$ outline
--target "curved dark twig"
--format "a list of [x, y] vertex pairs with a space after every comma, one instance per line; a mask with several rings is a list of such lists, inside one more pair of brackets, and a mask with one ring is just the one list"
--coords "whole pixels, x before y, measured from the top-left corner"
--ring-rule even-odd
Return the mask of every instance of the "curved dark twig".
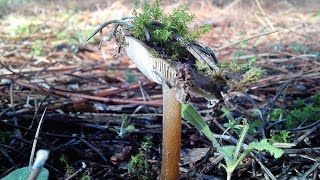
[[95, 30], [91, 36], [89, 36], [89, 38], [85, 41], [88, 41], [99, 32], [102, 32], [102, 28], [103, 29], [109, 25], [112, 24], [127, 25], [132, 26], [129, 24], [131, 23], [124, 20], [110, 20], [112, 21], [108, 21], [102, 24], [99, 28]]
[[[187, 42], [184, 46], [195, 58], [203, 63], [208, 65], [211, 69], [215, 70], [219, 69], [218, 68], [216, 64], [218, 64], [218, 61], [213, 51], [207, 46], [199, 42], [193, 41], [189, 42]], [[174, 33], [173, 36], [174, 39], [179, 42], [183, 42], [181, 43], [184, 44], [185, 39], [184, 39], [176, 33]], [[208, 55], [212, 58], [210, 58], [206, 55]]]
[[193, 42], [190, 43], [190, 45], [196, 46], [194, 47], [198, 49], [202, 52], [210, 56], [211, 56], [211, 57], [214, 62], [214, 63], [218, 64], [218, 61], [212, 49], [205, 45], [205, 44], [198, 42], [193, 41]]

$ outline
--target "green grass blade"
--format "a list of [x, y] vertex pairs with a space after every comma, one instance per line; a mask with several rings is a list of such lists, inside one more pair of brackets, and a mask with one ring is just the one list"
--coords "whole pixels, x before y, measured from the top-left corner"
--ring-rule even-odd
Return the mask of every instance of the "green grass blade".
[[182, 117], [186, 120], [201, 132], [209, 139], [210, 139], [212, 143], [215, 148], [219, 148], [220, 146], [220, 144], [219, 144], [208, 126], [194, 107], [190, 104], [182, 104]]

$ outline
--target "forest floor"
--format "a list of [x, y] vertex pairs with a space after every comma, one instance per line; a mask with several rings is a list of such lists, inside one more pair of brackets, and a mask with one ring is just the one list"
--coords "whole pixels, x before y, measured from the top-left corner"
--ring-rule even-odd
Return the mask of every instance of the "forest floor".
[[[50, 156], [45, 166], [50, 171], [50, 179], [65, 179], [81, 168], [83, 161], [87, 166], [73, 178], [80, 179], [134, 179], [146, 177], [154, 179], [159, 176], [161, 163], [162, 121], [162, 96], [161, 87], [145, 77], [122, 51], [122, 56], [118, 56], [115, 42], [104, 42], [99, 50], [99, 35], [86, 43], [88, 36], [104, 22], [132, 14], [133, 8], [129, 1], [98, 1], [94, 4], [83, 1], [81, 5], [46, 2], [27, 4], [0, 17], [0, 170], [0, 178], [20, 167], [28, 165], [32, 147], [40, 119], [44, 113], [36, 149], [50, 149]], [[238, 2], [222, 8], [218, 8], [207, 1], [201, 1], [190, 4], [190, 11], [195, 14], [196, 20], [190, 27], [195, 27], [205, 23], [213, 28], [199, 40], [214, 50], [220, 62], [236, 60], [241, 64], [252, 58], [256, 58], [256, 64], [267, 72], [247, 89], [247, 96], [238, 94], [233, 103], [232, 120], [220, 109], [226, 105], [221, 104], [208, 108], [206, 100], [200, 97], [192, 97], [191, 101], [206, 121], [212, 131], [217, 134], [222, 134], [238, 139], [238, 126], [243, 118], [249, 122], [250, 128], [244, 143], [267, 138], [274, 146], [284, 149], [282, 158], [275, 159], [265, 152], [256, 152], [243, 159], [233, 175], [233, 179], [283, 179], [300, 178], [319, 179], [320, 132], [320, 13], [318, 8], [301, 8], [284, 1], [272, 4], [260, 3], [244, 4]], [[181, 179], [225, 179], [226, 174], [220, 163], [224, 163], [221, 157], [213, 148], [209, 140], [188, 123], [183, 121], [182, 132], [180, 174]], [[170, 12], [180, 4], [176, 2], [164, 1], [165, 12]], [[143, 167], [132, 165], [133, 157], [137, 157], [142, 154]], [[232, 145], [227, 139], [219, 139], [221, 144]]]

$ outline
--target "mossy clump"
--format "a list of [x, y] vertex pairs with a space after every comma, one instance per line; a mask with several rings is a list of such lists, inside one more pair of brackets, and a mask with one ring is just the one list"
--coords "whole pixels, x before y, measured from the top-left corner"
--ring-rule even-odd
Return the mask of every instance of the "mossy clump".
[[128, 164], [128, 172], [132, 178], [140, 180], [145, 180], [149, 178], [154, 179], [156, 179], [157, 174], [156, 173], [154, 165], [149, 162], [148, 161], [148, 153], [150, 153], [150, 149], [152, 146], [151, 138], [150, 137], [146, 137], [145, 141], [144, 141], [139, 149], [138, 154], [131, 156], [130, 160]]
[[169, 41], [173, 39], [174, 34], [175, 34], [183, 38], [187, 41], [192, 41], [198, 39], [202, 35], [209, 31], [210, 27], [207, 25], [203, 25], [193, 30], [189, 29], [188, 25], [193, 22], [195, 17], [189, 10], [189, 6], [185, 4], [181, 5], [177, 8], [173, 10], [172, 14], [165, 14], [163, 9], [161, 8], [159, 0], [155, 0], [155, 4], [153, 6], [149, 3], [145, 2], [142, 5], [142, 12], [140, 13], [137, 12], [138, 8], [135, 6], [133, 14], [135, 17], [134, 22], [135, 26], [133, 30], [133, 35], [139, 39], [144, 41], [146, 40], [145, 33], [145, 27], [149, 30], [151, 37], [151, 41], [160, 43], [160, 42], [164, 43]]
[[[157, 51], [163, 51], [174, 59], [180, 59], [183, 53], [182, 47], [189, 42], [196, 40], [202, 35], [209, 31], [210, 27], [207, 25], [203, 25], [195, 29], [191, 29], [187, 26], [192, 22], [193, 22], [195, 17], [189, 10], [189, 6], [185, 4], [181, 5], [177, 8], [173, 10], [171, 14], [165, 14], [163, 9], [161, 8], [159, 0], [155, 0], [154, 4], [152, 5], [148, 2], [144, 2], [141, 6], [141, 13], [138, 13], [138, 7], [136, 4], [135, 6], [133, 14], [135, 17], [133, 21], [134, 26], [131, 31], [133, 35], [140, 40], [145, 42], [152, 47], [156, 47]], [[175, 37], [181, 38], [178, 42]]]
[[235, 91], [245, 91], [248, 86], [253, 83], [260, 77], [266, 72], [259, 67], [255, 67], [254, 65], [256, 61], [256, 58], [250, 58], [247, 63], [240, 64], [236, 59], [233, 60], [229, 62], [220, 63], [218, 66], [218, 70], [216, 71], [212, 71], [207, 64], [204, 64], [199, 61], [196, 62], [196, 67], [197, 71], [201, 72], [208, 75], [208, 76], [212, 76], [215, 81], [221, 81], [221, 80], [226, 82], [228, 87], [229, 87], [228, 91], [230, 92]]
[[291, 110], [281, 108], [277, 108], [273, 109], [270, 113], [270, 121], [275, 122], [279, 121], [284, 120], [284, 124], [283, 128], [286, 129], [294, 129], [300, 127], [304, 127], [312, 124], [317, 122], [320, 118], [320, 93], [317, 93], [306, 100], [298, 99], [294, 101], [294, 106]]

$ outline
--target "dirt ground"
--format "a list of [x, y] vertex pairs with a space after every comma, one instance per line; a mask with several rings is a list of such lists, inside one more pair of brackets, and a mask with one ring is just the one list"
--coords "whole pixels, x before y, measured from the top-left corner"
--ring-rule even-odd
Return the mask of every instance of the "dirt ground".
[[[115, 1], [107, 0], [81, 1], [0, 1], [0, 179], [15, 169], [28, 165], [32, 146], [42, 113], [46, 110], [38, 139], [37, 148], [50, 149], [50, 156], [45, 166], [50, 172], [50, 179], [65, 179], [80, 169], [73, 179], [155, 179], [159, 176], [161, 163], [162, 121], [162, 98], [161, 87], [141, 74], [123, 51], [118, 58], [115, 42], [105, 41], [99, 50], [100, 37], [96, 36], [87, 43], [86, 39], [99, 25], [107, 21], [131, 15], [133, 10], [132, 1], [125, 0]], [[214, 50], [219, 62], [228, 62], [236, 58], [240, 64], [254, 57], [258, 60], [256, 64], [267, 72], [245, 91], [252, 97], [239, 96], [232, 102], [236, 108], [231, 111], [236, 120], [241, 117], [252, 121], [252, 126], [260, 116], [254, 113], [257, 108], [266, 121], [254, 128], [246, 137], [246, 143], [265, 138], [278, 144], [284, 151], [284, 155], [277, 160], [265, 152], [254, 152], [243, 159], [233, 175], [233, 179], [289, 179], [300, 178], [319, 179], [319, 123], [320, 105], [312, 97], [319, 93], [320, 81], [320, 4], [318, 0], [251, 1], [247, 0], [202, 0], [198, 1], [183, 1], [190, 4], [190, 10], [196, 17], [190, 28], [206, 23], [211, 27], [211, 31], [198, 40]], [[203, 134], [184, 121], [182, 131], [180, 175], [181, 179], [225, 179], [225, 170], [218, 165], [224, 162]], [[228, 119], [221, 110], [222, 104], [208, 108], [206, 99], [199, 97], [192, 97], [191, 101], [215, 134], [238, 138], [236, 129], [226, 127]], [[128, 171], [132, 157], [142, 152], [149, 166], [132, 172]], [[300, 111], [300, 120], [298, 126], [290, 127], [285, 123], [290, 115]], [[179, 6], [181, 1], [167, 1], [160, 1], [164, 9], [168, 13]], [[269, 120], [275, 109], [280, 109], [283, 113], [277, 122]], [[273, 134], [290, 133], [283, 141], [274, 141]], [[222, 144], [229, 145], [235, 143], [227, 139], [219, 139]], [[142, 144], [148, 142], [148, 147], [141, 152]], [[296, 104], [296, 100], [302, 100], [301, 110]], [[81, 168], [82, 162], [86, 164], [87, 168]], [[127, 129], [123, 134], [118, 132]]]

